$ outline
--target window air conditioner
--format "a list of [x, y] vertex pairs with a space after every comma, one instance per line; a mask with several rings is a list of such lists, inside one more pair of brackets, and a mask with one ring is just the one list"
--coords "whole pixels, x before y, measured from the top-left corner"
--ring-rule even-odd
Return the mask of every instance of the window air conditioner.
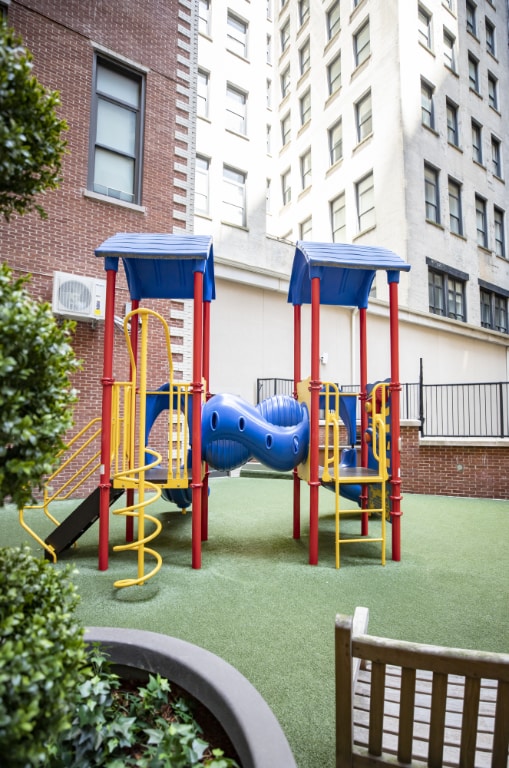
[[86, 321], [105, 320], [106, 280], [81, 276], [60, 272], [54, 272], [53, 288], [52, 309], [55, 314], [73, 318], [77, 320]]

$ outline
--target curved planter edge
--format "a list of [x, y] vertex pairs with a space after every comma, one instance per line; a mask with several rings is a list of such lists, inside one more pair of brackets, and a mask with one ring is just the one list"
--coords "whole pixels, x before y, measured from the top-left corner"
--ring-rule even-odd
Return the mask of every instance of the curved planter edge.
[[224, 728], [237, 752], [243, 768], [298, 768], [285, 735], [277, 719], [267, 703], [253, 685], [234, 667], [216, 655], [200, 647], [177, 638], [150, 631], [107, 627], [85, 627], [85, 640], [86, 644], [99, 643], [106, 648], [113, 663], [166, 677], [190, 693], [211, 711]]

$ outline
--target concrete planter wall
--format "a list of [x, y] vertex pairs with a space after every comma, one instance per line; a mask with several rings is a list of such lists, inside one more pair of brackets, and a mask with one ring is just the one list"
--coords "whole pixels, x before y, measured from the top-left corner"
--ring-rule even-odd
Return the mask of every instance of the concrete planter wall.
[[114, 664], [150, 673], [159, 673], [187, 691], [211, 711], [227, 733], [240, 759], [242, 768], [296, 768], [296, 764], [287, 740], [273, 712], [259, 693], [241, 673], [222, 659], [206, 650], [176, 638], [157, 633], [140, 630], [98, 627], [88, 627], [85, 631], [85, 641], [90, 644], [96, 642], [104, 646]]

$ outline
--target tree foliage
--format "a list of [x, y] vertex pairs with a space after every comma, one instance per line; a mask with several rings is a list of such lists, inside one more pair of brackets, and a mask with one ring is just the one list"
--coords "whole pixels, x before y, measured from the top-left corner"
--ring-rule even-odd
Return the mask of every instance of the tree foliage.
[[65, 121], [57, 117], [56, 110], [60, 103], [58, 92], [46, 90], [32, 73], [32, 55], [22, 44], [21, 39], [0, 20], [0, 212], [7, 221], [14, 211], [21, 215], [36, 209], [43, 218], [47, 215], [43, 208], [35, 199], [38, 194], [46, 190], [58, 188], [60, 181], [60, 173], [66, 142], [60, 135], [68, 127]]
[[63, 447], [62, 437], [72, 424], [72, 403], [75, 398], [69, 376], [79, 366], [69, 341], [74, 322], [66, 321], [59, 327], [48, 303], [39, 303], [30, 296], [25, 286], [27, 277], [14, 279], [10, 268], [5, 264], [0, 266], [0, 414], [0, 505], [9, 495], [19, 508], [32, 501], [32, 488], [40, 487], [43, 477], [53, 469], [58, 451]]

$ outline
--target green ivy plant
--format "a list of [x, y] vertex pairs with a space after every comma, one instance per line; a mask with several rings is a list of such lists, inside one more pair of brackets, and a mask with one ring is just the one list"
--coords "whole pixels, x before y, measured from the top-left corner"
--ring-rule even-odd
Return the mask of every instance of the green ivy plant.
[[35, 768], [49, 765], [48, 755], [54, 753], [63, 732], [70, 728], [81, 692], [80, 687], [86, 676], [87, 656], [82, 629], [73, 614], [79, 598], [69, 577], [69, 569], [56, 570], [43, 560], [33, 557], [28, 548], [1, 548], [0, 553], [0, 747], [1, 763], [4, 768]]
[[58, 118], [56, 111], [60, 103], [59, 94], [44, 88], [32, 73], [32, 55], [22, 44], [21, 38], [0, 19], [0, 214], [8, 221], [14, 211], [21, 215], [35, 210], [45, 219], [46, 213], [36, 198], [40, 193], [59, 186], [62, 160], [66, 150], [66, 141], [60, 136], [67, 128], [66, 122]]
[[25, 277], [15, 279], [10, 268], [4, 264], [0, 266], [0, 326], [1, 330], [0, 359], [0, 464], [0, 506], [8, 496], [20, 508], [33, 500], [33, 487], [41, 487], [44, 476], [50, 473], [55, 465], [57, 452], [64, 446], [62, 437], [72, 424], [72, 404], [76, 399], [69, 377], [79, 366], [70, 343], [74, 323], [67, 320], [60, 326], [53, 315], [49, 304], [35, 301], [28, 292]]

